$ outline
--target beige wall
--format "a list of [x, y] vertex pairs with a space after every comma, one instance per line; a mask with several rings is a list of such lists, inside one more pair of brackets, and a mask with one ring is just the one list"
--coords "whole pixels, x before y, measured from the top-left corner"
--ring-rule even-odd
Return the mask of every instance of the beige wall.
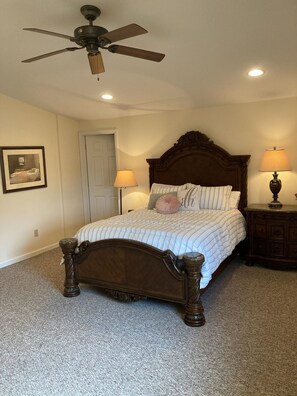
[[[264, 149], [277, 145], [287, 149], [293, 171], [279, 174], [283, 184], [279, 199], [284, 203], [297, 204], [294, 195], [297, 191], [297, 98], [246, 104], [176, 111], [108, 120], [86, 121], [79, 122], [44, 111], [6, 96], [0, 94], [0, 146], [40, 145], [45, 146], [48, 187], [5, 194], [0, 190], [0, 238], [1, 242], [0, 257], [0, 267], [57, 245], [58, 241], [65, 236], [72, 236], [84, 222], [81, 175], [80, 168], [78, 130], [82, 132], [117, 129], [118, 168], [131, 168], [135, 170], [139, 186], [124, 191], [124, 210], [145, 206], [149, 190], [147, 158], [156, 158], [172, 146], [181, 135], [190, 130], [198, 130], [208, 135], [214, 142], [233, 154], [252, 154], [249, 166], [249, 203], [271, 201], [271, 195], [268, 185], [272, 174], [258, 172], [258, 166]], [[39, 230], [39, 237], [33, 237], [34, 228]]]
[[[55, 246], [59, 240], [65, 236], [72, 236], [75, 231], [83, 222], [81, 183], [78, 141], [77, 131], [78, 127], [75, 121], [45, 111], [0, 94], [0, 146], [45, 146], [47, 181], [48, 186], [44, 188], [13, 192], [4, 194], [0, 186], [0, 238], [1, 242], [0, 257], [0, 267], [26, 257]], [[39, 237], [34, 237], [33, 230], [39, 229]]]
[[265, 149], [275, 146], [280, 146], [286, 149], [292, 166], [292, 171], [279, 173], [283, 186], [279, 197], [282, 203], [297, 204], [294, 195], [297, 191], [297, 98], [245, 104], [194, 109], [183, 111], [177, 111], [107, 120], [85, 121], [79, 123], [79, 129], [83, 131], [116, 128], [118, 132], [119, 164], [121, 168], [134, 168], [139, 185], [138, 187], [124, 191], [124, 211], [133, 208], [145, 205], [148, 191], [148, 167], [145, 158], [158, 157], [175, 143], [179, 136], [190, 130], [198, 130], [206, 134], [217, 144], [232, 154], [252, 154], [249, 166], [248, 198], [250, 203], [262, 203], [269, 202], [272, 198], [268, 185], [272, 177], [270, 173], [263, 173], [258, 171], [259, 162]]

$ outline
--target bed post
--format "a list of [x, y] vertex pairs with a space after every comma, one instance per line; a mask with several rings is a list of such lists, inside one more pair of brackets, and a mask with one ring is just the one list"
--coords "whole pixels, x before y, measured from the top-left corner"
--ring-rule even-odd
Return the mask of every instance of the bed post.
[[187, 274], [188, 294], [187, 302], [185, 310], [185, 315], [184, 322], [189, 326], [196, 327], [203, 326], [205, 322], [204, 313], [203, 315], [204, 309], [200, 299], [200, 281], [202, 276], [201, 273], [201, 268], [204, 261], [204, 256], [199, 253], [186, 253], [183, 257]]
[[60, 240], [59, 244], [62, 250], [64, 259], [65, 269], [65, 274], [64, 291], [63, 295], [66, 297], [74, 297], [80, 294], [80, 290], [78, 286], [78, 282], [76, 281], [74, 264], [73, 260], [73, 256], [75, 252], [78, 242], [76, 238], [67, 238]]

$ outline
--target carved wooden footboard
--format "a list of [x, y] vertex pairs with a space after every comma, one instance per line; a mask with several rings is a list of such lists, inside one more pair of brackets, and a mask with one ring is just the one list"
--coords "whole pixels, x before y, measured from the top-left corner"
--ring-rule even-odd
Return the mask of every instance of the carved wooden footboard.
[[91, 283], [110, 292], [112, 296], [123, 301], [137, 300], [148, 297], [160, 299], [185, 305], [185, 315], [184, 320], [187, 325], [196, 327], [201, 326], [205, 323], [202, 304], [200, 298], [200, 290], [201, 268], [204, 261], [203, 255], [196, 253], [187, 253], [179, 260], [170, 250], [163, 251], [136, 241], [116, 239], [105, 240], [92, 243], [84, 242], [77, 250], [77, 241], [74, 237], [59, 241], [64, 255], [66, 276], [64, 287], [64, 296], [73, 297], [80, 294], [79, 283]]

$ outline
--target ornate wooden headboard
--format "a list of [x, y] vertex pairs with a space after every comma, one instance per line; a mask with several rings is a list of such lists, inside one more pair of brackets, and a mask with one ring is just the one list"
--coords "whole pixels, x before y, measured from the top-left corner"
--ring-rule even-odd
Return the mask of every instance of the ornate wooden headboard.
[[198, 131], [190, 131], [180, 137], [173, 147], [168, 150], [158, 159], [147, 159], [149, 166], [149, 171], [150, 185], [155, 182], [159, 183], [179, 185], [189, 182], [205, 186], [213, 186], [232, 185], [234, 191], [241, 191], [241, 197], [239, 206], [239, 210], [244, 214], [244, 209], [247, 205], [247, 165], [251, 155], [231, 155], [222, 148], [213, 143], [206, 135]]

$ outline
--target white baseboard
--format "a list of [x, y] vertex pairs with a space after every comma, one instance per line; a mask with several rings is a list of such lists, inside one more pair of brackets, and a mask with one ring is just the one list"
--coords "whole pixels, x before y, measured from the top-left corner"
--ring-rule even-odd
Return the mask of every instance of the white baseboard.
[[49, 245], [47, 246], [31, 252], [25, 254], [8, 260], [0, 262], [0, 268], [4, 268], [5, 267], [24, 260], [35, 256], [40, 254], [58, 247], [59, 245], [59, 243], [55, 243], [51, 245]]

